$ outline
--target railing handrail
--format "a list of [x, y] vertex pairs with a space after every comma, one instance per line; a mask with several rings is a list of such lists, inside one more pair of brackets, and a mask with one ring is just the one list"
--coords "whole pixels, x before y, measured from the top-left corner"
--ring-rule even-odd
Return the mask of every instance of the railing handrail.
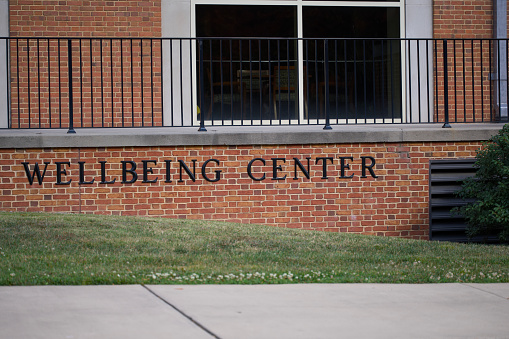
[[430, 38], [420, 37], [402, 37], [398, 38], [394, 37], [381, 38], [373, 37], [326, 37], [328, 38], [318, 37], [111, 37], [105, 36], [83, 37], [39, 36], [2, 36], [0, 40], [13, 40], [20, 39], [24, 40], [28, 39], [33, 40], [45, 40], [49, 39], [60, 40], [113, 40], [344, 40], [351, 41], [355, 40], [360, 41], [364, 40], [387, 41], [430, 41], [434, 40], [441, 41], [445, 40], [452, 41], [469, 41], [473, 40], [496, 41], [508, 41], [509, 38], [480, 38], [476, 37], [458, 38], [452, 38], [436, 37]]
[[[142, 126], [198, 126], [203, 132], [207, 125], [322, 124], [328, 129], [334, 124], [367, 123], [443, 123], [444, 127], [461, 122], [489, 122], [507, 120], [507, 86], [508, 70], [500, 69], [501, 47], [507, 51], [508, 39], [492, 38], [382, 38], [210, 37], [5, 37], [9, 71], [5, 78], [10, 87], [7, 94], [10, 113], [8, 117], [11, 128], [60, 128], [67, 125], [71, 134], [76, 127], [136, 127], [138, 123]], [[285, 77], [296, 76], [296, 84], [286, 88], [279, 73], [286, 68]], [[49, 56], [58, 53], [58, 62]], [[225, 114], [224, 106], [230, 106], [231, 111]], [[58, 105], [52, 104], [58, 94]], [[67, 41], [67, 52], [62, 48]], [[64, 109], [68, 117], [61, 116]], [[240, 69], [240, 76], [233, 74]]]

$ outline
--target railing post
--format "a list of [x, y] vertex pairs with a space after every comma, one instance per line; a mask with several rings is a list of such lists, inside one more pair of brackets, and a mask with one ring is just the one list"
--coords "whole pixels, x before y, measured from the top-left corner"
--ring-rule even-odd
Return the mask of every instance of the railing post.
[[332, 128], [330, 124], [330, 115], [329, 94], [329, 64], [328, 51], [329, 53], [328, 45], [328, 41], [326, 38], [324, 41], [324, 62], [325, 92], [325, 125], [323, 129], [326, 130], [331, 130]]
[[200, 39], [198, 45], [199, 43], [199, 77], [200, 85], [199, 83], [200, 103], [200, 127], [198, 131], [207, 131], [205, 127], [204, 118], [204, 104], [205, 100], [204, 91], [204, 74], [203, 53], [203, 41], [204, 40]]
[[[5, 76], [0, 78], [0, 128], [11, 128], [11, 121], [10, 121], [12, 112], [10, 102], [10, 83], [9, 79], [10, 75], [8, 69], [9, 71], [9, 40], [5, 38], [5, 46], [0, 45], [0, 74], [4, 74]], [[0, 26], [0, 32], [2, 31]]]
[[444, 112], [445, 122], [442, 128], [451, 128], [451, 125], [449, 123], [449, 114], [448, 93], [448, 65], [447, 58], [448, 60], [447, 47], [447, 39], [443, 39], [443, 47], [444, 79]]
[[73, 101], [72, 70], [72, 43], [71, 39], [67, 39], [68, 49], [68, 77], [69, 85], [68, 83], [69, 95], [69, 127], [68, 134], [72, 134], [76, 133], [73, 126]]

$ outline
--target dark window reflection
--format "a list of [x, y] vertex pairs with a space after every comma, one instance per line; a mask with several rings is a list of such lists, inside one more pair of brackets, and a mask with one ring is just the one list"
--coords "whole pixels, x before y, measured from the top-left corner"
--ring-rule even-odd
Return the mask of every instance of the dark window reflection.
[[296, 37], [296, 6], [270, 6], [248, 5], [196, 5], [196, 35], [199, 37]]
[[[400, 17], [398, 8], [334, 7], [312, 7], [303, 7], [304, 57], [307, 75], [310, 80], [307, 85], [310, 117], [315, 118], [324, 117], [326, 108], [330, 113], [332, 118], [345, 119], [388, 119], [401, 117], [401, 60], [399, 40], [385, 40], [385, 38], [399, 38]], [[326, 56], [324, 42], [322, 38], [330, 38]], [[328, 72], [328, 81], [326, 81], [326, 72]]]
[[[302, 43], [304, 62], [303, 70], [297, 67], [298, 44], [296, 39], [297, 6], [219, 5], [196, 5], [196, 33], [198, 37], [211, 37], [224, 39], [205, 40], [203, 45], [205, 90], [205, 102], [199, 104], [207, 119], [231, 121], [246, 119], [263, 120], [268, 119], [285, 120], [298, 118], [298, 79], [301, 71], [304, 79], [304, 107], [306, 119], [325, 118], [325, 112], [329, 110], [332, 119], [401, 119], [401, 50], [399, 41], [386, 38], [400, 38], [400, 21], [399, 8], [303, 6], [303, 29], [304, 39]], [[326, 48], [323, 37], [330, 39]], [[230, 39], [236, 37], [244, 37], [253, 39]], [[262, 38], [293, 38], [267, 40]]]

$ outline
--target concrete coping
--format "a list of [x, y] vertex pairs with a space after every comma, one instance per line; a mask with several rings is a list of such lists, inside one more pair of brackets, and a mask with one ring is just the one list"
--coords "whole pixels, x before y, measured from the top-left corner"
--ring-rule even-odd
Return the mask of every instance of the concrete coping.
[[113, 147], [186, 146], [263, 145], [333, 144], [352, 143], [391, 143], [483, 141], [498, 133], [504, 124], [496, 123], [478, 123], [476, 124], [452, 124], [452, 128], [442, 128], [442, 124], [396, 125], [347, 125], [333, 126], [331, 130], [324, 130], [322, 126], [207, 126], [207, 132], [199, 132], [197, 127], [160, 128], [110, 128], [76, 129], [76, 134], [68, 134], [66, 129], [0, 129], [0, 149], [39, 148]]

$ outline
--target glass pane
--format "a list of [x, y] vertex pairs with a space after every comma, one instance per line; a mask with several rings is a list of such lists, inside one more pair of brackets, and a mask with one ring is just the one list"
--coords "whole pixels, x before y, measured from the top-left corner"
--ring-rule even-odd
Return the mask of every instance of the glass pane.
[[[307, 82], [306, 87], [308, 102], [309, 118], [323, 118], [327, 109], [332, 119], [401, 119], [401, 49], [399, 41], [385, 38], [399, 38], [399, 8], [327, 7], [303, 7], [304, 53], [304, 62]], [[327, 47], [323, 38], [329, 38]]]
[[296, 6], [290, 6], [229, 5], [196, 5], [196, 35], [199, 37], [296, 37]]
[[341, 7], [305, 6], [303, 9], [303, 33], [305, 38], [400, 38], [400, 23], [399, 8], [363, 7]]
[[[293, 85], [285, 85], [285, 81], [296, 79], [297, 41], [293, 39], [296, 35], [296, 6], [214, 5], [196, 5], [197, 36], [220, 38], [216, 39], [204, 40], [203, 46], [204, 76], [205, 82], [203, 111], [207, 120], [226, 121], [242, 120], [295, 119], [298, 115], [297, 92]], [[257, 39], [256, 37], [266, 38], [287, 37], [291, 39]], [[246, 37], [251, 39], [238, 39], [234, 37]]]

